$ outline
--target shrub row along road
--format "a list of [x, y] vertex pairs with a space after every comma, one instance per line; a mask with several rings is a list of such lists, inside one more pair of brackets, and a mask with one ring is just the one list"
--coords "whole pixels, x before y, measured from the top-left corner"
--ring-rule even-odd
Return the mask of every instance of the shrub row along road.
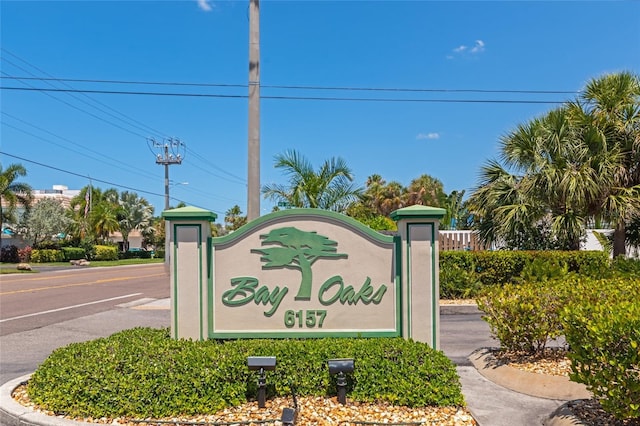
[[146, 298], [161, 299], [169, 297], [169, 277], [163, 264], [153, 264], [121, 267], [69, 269], [56, 270], [31, 274], [10, 274], [0, 276], [0, 336], [37, 329], [49, 325], [113, 309], [116, 306]]

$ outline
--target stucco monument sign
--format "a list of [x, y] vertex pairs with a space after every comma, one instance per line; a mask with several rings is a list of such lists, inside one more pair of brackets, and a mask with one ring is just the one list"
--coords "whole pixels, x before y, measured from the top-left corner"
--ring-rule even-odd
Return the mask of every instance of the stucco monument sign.
[[264, 216], [223, 237], [210, 238], [210, 223], [216, 215], [204, 210], [188, 207], [165, 211], [162, 215], [169, 221], [172, 326], [172, 337], [199, 339], [216, 338], [359, 337], [404, 337], [429, 343], [433, 347], [438, 348], [438, 283], [437, 226], [445, 210], [420, 206], [415, 206], [395, 211], [391, 217], [398, 222], [398, 236], [383, 235], [344, 215], [315, 209], [291, 209]]

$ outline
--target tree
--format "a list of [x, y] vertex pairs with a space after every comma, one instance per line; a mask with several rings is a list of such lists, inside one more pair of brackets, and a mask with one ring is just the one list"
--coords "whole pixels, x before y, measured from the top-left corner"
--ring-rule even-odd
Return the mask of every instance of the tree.
[[279, 247], [255, 249], [251, 252], [262, 254], [261, 262], [265, 262], [264, 268], [280, 268], [287, 267], [300, 270], [302, 277], [301, 283], [295, 300], [310, 300], [312, 287], [312, 272], [311, 267], [314, 262], [321, 258], [347, 258], [346, 254], [337, 253], [336, 242], [314, 232], [306, 232], [293, 227], [284, 227], [282, 228], [274, 229], [267, 234], [259, 236], [263, 240], [262, 244], [275, 244]]
[[17, 206], [21, 205], [28, 209], [32, 200], [32, 189], [27, 183], [16, 182], [16, 178], [26, 176], [26, 169], [20, 164], [10, 164], [4, 171], [0, 163], [0, 232], [2, 231], [4, 222], [17, 223], [16, 210]]
[[422, 205], [436, 207], [440, 207], [446, 198], [446, 194], [444, 192], [443, 185], [441, 181], [426, 174], [424, 174], [412, 180], [406, 190], [406, 200], [405, 204], [408, 206], [415, 205]]
[[460, 191], [453, 190], [449, 195], [447, 195], [444, 201], [441, 205], [447, 211], [441, 222], [441, 229], [463, 229], [465, 225], [463, 219], [466, 209], [463, 200], [465, 192], [464, 190]]
[[288, 185], [274, 184], [263, 186], [262, 193], [266, 199], [285, 203], [292, 207], [307, 208], [316, 208], [340, 212], [344, 212], [352, 202], [359, 200], [362, 190], [353, 184], [353, 174], [343, 159], [335, 157], [325, 161], [316, 172], [309, 161], [294, 149], [275, 156], [275, 167], [283, 170], [289, 179]]
[[26, 216], [25, 225], [27, 237], [31, 242], [32, 246], [36, 247], [46, 241], [50, 241], [59, 234], [66, 233], [68, 227], [73, 221], [65, 215], [65, 210], [59, 201], [49, 198], [45, 198], [35, 204]]
[[117, 213], [119, 229], [122, 235], [124, 250], [127, 250], [129, 245], [128, 240], [128, 236], [132, 230], [140, 230], [143, 235], [152, 225], [153, 213], [154, 209], [145, 198], [139, 196], [135, 193], [125, 191], [120, 194], [119, 203], [119, 208]]
[[606, 148], [620, 154], [617, 158], [617, 166], [610, 177], [610, 184], [604, 188], [601, 205], [602, 215], [610, 221], [614, 228], [613, 256], [625, 255], [625, 228], [632, 218], [640, 212], [640, 76], [627, 72], [622, 72], [603, 76], [589, 81], [576, 104], [585, 112], [583, 117], [587, 117], [601, 134]]
[[89, 221], [92, 234], [96, 239], [104, 242], [108, 241], [109, 235], [114, 232], [119, 230], [120, 225], [119, 220], [120, 208], [116, 189], [110, 189], [101, 194], [102, 196], [97, 200], [93, 197], [91, 209], [89, 213]]
[[238, 205], [234, 205], [233, 207], [226, 211], [224, 220], [226, 229], [230, 231], [234, 231], [242, 226], [247, 223], [247, 216], [243, 215], [242, 211]]
[[[606, 76], [589, 84], [582, 99], [564, 105], [517, 128], [501, 139], [501, 162], [492, 160], [482, 168], [480, 183], [470, 198], [476, 227], [480, 230], [481, 239], [486, 243], [499, 240], [509, 243], [513, 248], [527, 248], [538, 243], [534, 240], [549, 235], [555, 247], [578, 250], [588, 222], [603, 220], [612, 224], [623, 237], [625, 225], [640, 208], [640, 182], [638, 178], [640, 138], [638, 112], [640, 108], [637, 77], [623, 76], [617, 77]], [[614, 250], [614, 254], [624, 254], [624, 242], [622, 247]], [[594, 93], [598, 93], [601, 99], [596, 103]]]

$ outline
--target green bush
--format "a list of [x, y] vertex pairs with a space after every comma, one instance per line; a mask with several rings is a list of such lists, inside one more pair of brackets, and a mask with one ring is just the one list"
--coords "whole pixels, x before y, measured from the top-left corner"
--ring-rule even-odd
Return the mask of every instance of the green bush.
[[483, 286], [475, 272], [475, 267], [472, 265], [467, 268], [457, 266], [453, 266], [445, 268], [441, 268], [440, 273], [440, 297], [446, 299], [463, 299], [474, 298]]
[[56, 262], [62, 262], [65, 260], [63, 250], [53, 249], [33, 249], [31, 253], [31, 262], [37, 263]]
[[499, 341], [502, 349], [510, 351], [523, 351], [529, 353], [539, 353], [543, 352], [549, 339], [558, 338], [562, 332], [560, 317], [560, 309], [566, 299], [564, 286], [559, 281], [547, 282], [543, 287], [540, 283], [508, 284], [501, 286], [492, 286], [486, 289], [481, 296], [477, 298], [478, 308], [484, 312], [483, 319], [488, 322], [492, 333]]
[[125, 252], [119, 252], [118, 254], [118, 258], [121, 259], [148, 259], [152, 258], [152, 252], [150, 251], [127, 251]]
[[5, 246], [1, 247], [0, 252], [0, 262], [7, 263], [16, 263], [20, 262], [19, 255], [19, 251], [16, 245]]
[[570, 274], [564, 278], [540, 282], [536, 281], [519, 284], [507, 284], [503, 286], [492, 286], [485, 289], [477, 299], [479, 309], [484, 312], [483, 319], [489, 323], [492, 333], [500, 342], [502, 349], [535, 353], [543, 350], [548, 340], [565, 334], [561, 315], [565, 307], [594, 305], [609, 300], [626, 300], [630, 297], [636, 297], [640, 290], [640, 279], [618, 278], [597, 279]]
[[154, 258], [164, 259], [165, 257], [165, 250], [163, 249], [158, 249], [155, 251]]
[[442, 352], [433, 350], [428, 345], [399, 338], [381, 339], [311, 339], [212, 341], [199, 342], [169, 339], [168, 331], [138, 328], [117, 333], [108, 338], [73, 344], [55, 351], [34, 372], [28, 384], [28, 393], [32, 400], [43, 408], [72, 416], [93, 417], [165, 417], [200, 414], [218, 411], [226, 407], [239, 405], [256, 396], [256, 374], [247, 370], [246, 356], [277, 356], [277, 370], [269, 373], [267, 396], [291, 396], [291, 385], [295, 386], [297, 396], [331, 396], [336, 394], [335, 379], [329, 376], [326, 361], [331, 358], [350, 357], [355, 359], [356, 369], [348, 378], [349, 397], [355, 401], [384, 401], [407, 406], [462, 406], [464, 402], [455, 367]]
[[440, 256], [440, 279], [441, 297], [445, 298], [466, 297], [476, 297], [484, 286], [531, 281], [542, 281], [566, 276], [570, 273], [575, 273], [589, 277], [600, 278], [612, 275], [608, 257], [604, 252], [598, 251], [477, 251], [473, 252], [457, 251], [441, 251]]
[[620, 419], [640, 418], [640, 302], [637, 295], [640, 289], [640, 281], [628, 281], [609, 288], [604, 298], [577, 305], [567, 306], [563, 311], [563, 320], [566, 339], [570, 347], [569, 357], [572, 363], [571, 379], [584, 384], [600, 402], [604, 409]]
[[118, 260], [118, 254], [116, 246], [95, 245], [95, 254], [92, 260], [98, 260], [96, 261], [107, 260]]
[[621, 256], [617, 256], [612, 262], [612, 270], [621, 276], [632, 278], [640, 278], [640, 259], [625, 258]]
[[64, 256], [64, 260], [67, 261], [74, 260], [85, 259], [86, 253], [84, 248], [74, 247], [62, 247], [62, 251]]

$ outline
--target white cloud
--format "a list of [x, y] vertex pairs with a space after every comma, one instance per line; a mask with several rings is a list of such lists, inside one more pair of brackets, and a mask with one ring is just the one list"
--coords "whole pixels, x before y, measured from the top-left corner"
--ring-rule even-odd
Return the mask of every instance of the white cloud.
[[209, 0], [197, 0], [198, 6], [201, 10], [206, 11], [211, 11], [213, 8], [211, 4], [209, 4]]
[[472, 47], [465, 45], [460, 45], [457, 47], [452, 49], [451, 53], [446, 56], [447, 59], [453, 59], [457, 56], [461, 56], [476, 55], [482, 53], [485, 49], [485, 41], [477, 39]]
[[474, 47], [472, 48], [470, 52], [474, 54], [477, 53], [483, 52], [485, 47], [485, 43], [481, 40], [476, 40]]
[[429, 133], [419, 133], [416, 137], [417, 140], [433, 140], [438, 139], [440, 138], [440, 134], [436, 132], [431, 132]]

